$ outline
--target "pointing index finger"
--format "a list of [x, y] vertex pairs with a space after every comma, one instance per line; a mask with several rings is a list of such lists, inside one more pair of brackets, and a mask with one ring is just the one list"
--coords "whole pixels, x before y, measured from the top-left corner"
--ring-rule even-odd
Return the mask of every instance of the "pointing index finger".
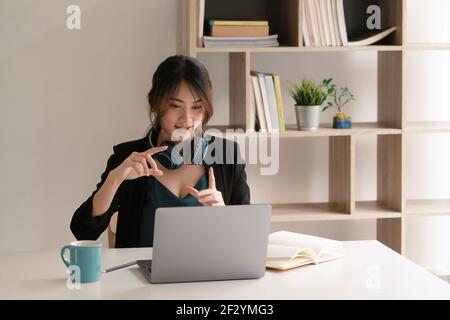
[[149, 155], [152, 155], [159, 152], [166, 150], [169, 147], [167, 146], [158, 146], [160, 147], [155, 147], [148, 150], [145, 152]]
[[216, 185], [215, 181], [214, 172], [212, 167], [210, 167], [208, 172], [209, 174], [209, 188], [212, 189], [216, 189]]
[[199, 191], [196, 189], [190, 186], [185, 186], [185, 190], [196, 198], [198, 199], [199, 195], [198, 196]]

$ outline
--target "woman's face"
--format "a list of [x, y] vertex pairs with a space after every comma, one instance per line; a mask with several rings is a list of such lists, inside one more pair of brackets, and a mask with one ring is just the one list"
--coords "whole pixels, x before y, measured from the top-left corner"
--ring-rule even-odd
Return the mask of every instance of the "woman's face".
[[201, 129], [202, 123], [205, 113], [205, 108], [202, 101], [199, 97], [193, 90], [191, 91], [187, 84], [183, 81], [173, 96], [169, 97], [167, 103], [169, 104], [162, 110], [166, 110], [160, 120], [161, 130], [159, 140], [173, 140], [177, 141], [182, 140], [186, 140], [192, 138], [196, 129]]

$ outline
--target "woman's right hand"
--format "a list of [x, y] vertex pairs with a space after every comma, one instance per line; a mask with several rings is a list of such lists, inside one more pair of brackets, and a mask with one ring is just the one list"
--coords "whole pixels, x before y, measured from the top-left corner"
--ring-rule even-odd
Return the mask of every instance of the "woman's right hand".
[[136, 179], [143, 176], [148, 176], [152, 175], [159, 176], [164, 173], [160, 170], [159, 170], [155, 161], [152, 157], [153, 154], [166, 150], [168, 146], [161, 146], [159, 147], [155, 147], [143, 152], [134, 152], [122, 162], [119, 166], [114, 169], [110, 171], [110, 176], [114, 178], [114, 180], [120, 183], [126, 180], [131, 180]]

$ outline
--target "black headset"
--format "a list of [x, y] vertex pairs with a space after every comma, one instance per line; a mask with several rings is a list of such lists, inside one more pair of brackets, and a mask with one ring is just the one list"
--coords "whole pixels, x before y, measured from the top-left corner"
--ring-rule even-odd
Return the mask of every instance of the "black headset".
[[[207, 138], [195, 136], [190, 142], [182, 141], [183, 142], [171, 141], [165, 141], [160, 144], [160, 146], [169, 146], [166, 150], [156, 153], [151, 156], [165, 167], [170, 170], [174, 170], [179, 168], [184, 164], [202, 164], [207, 153], [209, 141]], [[151, 148], [156, 147], [159, 130], [158, 128], [153, 128], [149, 134], [149, 142]]]

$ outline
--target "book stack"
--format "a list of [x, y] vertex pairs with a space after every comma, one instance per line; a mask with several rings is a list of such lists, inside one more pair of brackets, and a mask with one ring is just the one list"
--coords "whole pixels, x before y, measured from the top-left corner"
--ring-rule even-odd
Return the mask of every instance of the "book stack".
[[356, 38], [348, 39], [344, 8], [344, 0], [304, 0], [304, 6], [302, 24], [304, 44], [306, 47], [315, 46], [358, 46], [369, 45], [379, 41], [398, 29], [394, 26], [383, 30], [376, 30], [365, 32]]
[[278, 39], [278, 35], [269, 35], [269, 26], [268, 21], [231, 20], [208, 20], [209, 31], [208, 36], [203, 36], [203, 43], [205, 47], [264, 47], [279, 46]]
[[255, 123], [255, 130], [263, 132], [276, 132], [283, 133], [285, 129], [283, 106], [281, 92], [280, 77], [276, 74], [260, 72], [252, 70], [251, 75], [252, 88], [251, 93], [251, 107], [250, 118], [251, 124]]

